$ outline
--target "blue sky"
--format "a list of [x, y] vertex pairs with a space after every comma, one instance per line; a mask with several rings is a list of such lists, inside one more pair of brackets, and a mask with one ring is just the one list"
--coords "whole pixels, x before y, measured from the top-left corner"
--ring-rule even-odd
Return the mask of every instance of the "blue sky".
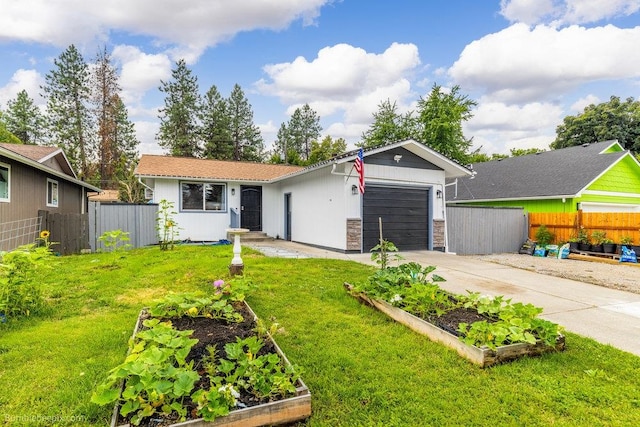
[[465, 135], [486, 153], [507, 153], [512, 148], [547, 148], [564, 116], [578, 114], [587, 104], [607, 101], [611, 95], [640, 99], [640, 0], [399, 0], [393, 1], [347, 0], [0, 0], [0, 109], [23, 88], [40, 105], [44, 106], [40, 88], [55, 59], [70, 44], [74, 43], [90, 63], [101, 46], [106, 46], [119, 70], [124, 99], [141, 141], [140, 153], [162, 153], [155, 141], [163, 95], [158, 90], [161, 80], [168, 80], [177, 59], [184, 58], [198, 79], [203, 95], [214, 83], [225, 97], [236, 83], [242, 87], [253, 107], [255, 123], [260, 127], [268, 149], [281, 123], [286, 122], [295, 108], [308, 102], [322, 117], [323, 134], [345, 138], [352, 146], [368, 127], [380, 102], [390, 98], [403, 112], [413, 109], [418, 98], [427, 94], [434, 83], [449, 88], [459, 84], [461, 92], [478, 102], [473, 118], [464, 125]]

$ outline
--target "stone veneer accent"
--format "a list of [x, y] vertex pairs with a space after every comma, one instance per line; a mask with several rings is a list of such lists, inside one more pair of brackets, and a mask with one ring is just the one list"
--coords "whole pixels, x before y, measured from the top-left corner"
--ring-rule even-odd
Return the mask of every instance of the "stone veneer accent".
[[349, 217], [346, 221], [347, 233], [347, 240], [346, 251], [361, 251], [362, 233], [362, 223], [360, 218], [355, 218], [349, 219]]
[[444, 249], [445, 245], [445, 221], [441, 219], [433, 219], [433, 249], [436, 250], [440, 249]]

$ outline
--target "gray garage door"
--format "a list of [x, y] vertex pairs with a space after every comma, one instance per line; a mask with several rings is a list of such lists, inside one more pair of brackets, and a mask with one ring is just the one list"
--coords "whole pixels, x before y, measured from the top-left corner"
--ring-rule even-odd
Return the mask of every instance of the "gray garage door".
[[401, 250], [413, 250], [428, 249], [429, 231], [429, 189], [419, 188], [388, 187], [367, 185], [363, 200], [363, 248], [366, 253], [379, 242], [379, 233], [378, 218], [382, 218], [383, 235], [384, 239], [392, 242]]

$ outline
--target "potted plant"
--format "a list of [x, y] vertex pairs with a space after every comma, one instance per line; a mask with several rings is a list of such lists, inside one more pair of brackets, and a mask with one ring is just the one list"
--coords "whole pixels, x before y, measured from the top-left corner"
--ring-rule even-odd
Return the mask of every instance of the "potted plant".
[[616, 245], [613, 240], [608, 238], [604, 238], [602, 241], [603, 251], [605, 253], [615, 253], [616, 249]]
[[594, 231], [593, 231], [591, 235], [593, 243], [592, 242], [591, 251], [594, 252], [603, 252], [603, 245], [604, 241], [606, 238], [606, 232], [598, 230]]
[[573, 236], [568, 240], [570, 252], [574, 253], [578, 252], [579, 248], [580, 239], [576, 236]]
[[591, 246], [589, 238], [586, 232], [583, 227], [580, 227], [580, 228], [578, 232], [578, 243], [579, 243], [578, 247], [580, 251], [589, 251], [591, 250]]
[[621, 238], [619, 245], [618, 243], [618, 253], [621, 253], [622, 247], [625, 246], [629, 249], [632, 248], [633, 243], [633, 239], [630, 235], [626, 235]]
[[535, 233], [535, 237], [538, 243], [538, 247], [544, 248], [546, 256], [546, 249], [549, 244], [553, 241], [554, 236], [552, 232], [545, 226], [547, 225], [542, 224]]

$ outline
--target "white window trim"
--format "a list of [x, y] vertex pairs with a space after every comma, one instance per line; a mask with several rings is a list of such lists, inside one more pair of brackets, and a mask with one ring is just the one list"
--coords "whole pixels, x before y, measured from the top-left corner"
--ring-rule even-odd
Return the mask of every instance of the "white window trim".
[[[59, 205], [59, 185], [58, 181], [48, 178], [47, 177], [46, 198], [46, 206], [51, 207], [58, 207]], [[56, 196], [55, 200], [50, 203], [49, 200], [49, 195], [50, 183], [55, 184], [55, 188]]]
[[[229, 201], [226, 195], [227, 189], [227, 184], [225, 183], [204, 181], [179, 181], [180, 197], [180, 211], [190, 213], [224, 213], [228, 212], [228, 205]], [[206, 185], [214, 185], [223, 187], [221, 192], [223, 199], [224, 209], [217, 210], [209, 209], [210, 210], [205, 209], [205, 205], [206, 201], [203, 193], [203, 204], [202, 209], [189, 209], [183, 207], [182, 188], [182, 184], [197, 184], [203, 186], [203, 192]]]
[[3, 163], [0, 163], [0, 166], [7, 169], [7, 197], [0, 197], [0, 202], [10, 202], [11, 196], [11, 165]]

